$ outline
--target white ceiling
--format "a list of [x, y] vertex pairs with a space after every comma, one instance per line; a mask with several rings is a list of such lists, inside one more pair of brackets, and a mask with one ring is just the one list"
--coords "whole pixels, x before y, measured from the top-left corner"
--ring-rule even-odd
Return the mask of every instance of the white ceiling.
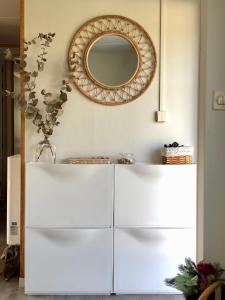
[[19, 0], [0, 0], [0, 45], [5, 45], [3, 44], [12, 45], [19, 45]]

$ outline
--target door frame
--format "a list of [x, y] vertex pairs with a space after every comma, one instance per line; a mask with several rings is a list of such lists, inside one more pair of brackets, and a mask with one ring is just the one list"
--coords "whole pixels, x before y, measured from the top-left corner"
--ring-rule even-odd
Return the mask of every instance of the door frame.
[[[25, 116], [23, 112], [21, 112], [21, 125], [20, 144], [21, 166], [21, 190], [20, 211], [21, 211], [20, 216], [20, 278], [24, 278], [24, 253], [25, 231], [25, 218], [24, 220], [25, 213]], [[20, 0], [20, 56], [22, 56], [24, 52], [24, 8], [25, 10], [24, 4], [24, 0]], [[23, 78], [21, 78], [20, 81], [20, 88], [21, 94], [24, 94], [24, 85]]]

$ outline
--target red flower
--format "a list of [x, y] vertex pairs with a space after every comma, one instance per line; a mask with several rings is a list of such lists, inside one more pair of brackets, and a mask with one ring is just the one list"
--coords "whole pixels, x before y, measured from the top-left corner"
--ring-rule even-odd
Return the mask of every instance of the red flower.
[[198, 286], [201, 292], [202, 291], [204, 290], [209, 286], [209, 282], [207, 277], [201, 277], [203, 278], [199, 278], [198, 282]]
[[215, 267], [211, 264], [209, 263], [199, 262], [196, 267], [197, 267], [197, 270], [202, 273], [206, 276], [210, 275], [214, 275], [216, 272], [216, 271]]

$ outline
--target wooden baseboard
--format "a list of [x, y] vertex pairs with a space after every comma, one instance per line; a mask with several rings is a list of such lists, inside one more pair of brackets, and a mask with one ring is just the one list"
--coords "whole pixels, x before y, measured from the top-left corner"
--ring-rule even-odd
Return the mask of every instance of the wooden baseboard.
[[25, 285], [24, 278], [20, 277], [19, 280], [19, 288], [24, 288]]

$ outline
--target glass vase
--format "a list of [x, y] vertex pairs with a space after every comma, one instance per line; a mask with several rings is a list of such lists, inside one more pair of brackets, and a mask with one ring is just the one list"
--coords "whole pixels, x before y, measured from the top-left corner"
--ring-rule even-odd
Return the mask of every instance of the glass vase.
[[45, 136], [44, 140], [41, 141], [37, 144], [35, 152], [35, 161], [37, 162], [41, 162], [54, 164], [56, 161], [56, 146], [50, 142], [49, 137]]

